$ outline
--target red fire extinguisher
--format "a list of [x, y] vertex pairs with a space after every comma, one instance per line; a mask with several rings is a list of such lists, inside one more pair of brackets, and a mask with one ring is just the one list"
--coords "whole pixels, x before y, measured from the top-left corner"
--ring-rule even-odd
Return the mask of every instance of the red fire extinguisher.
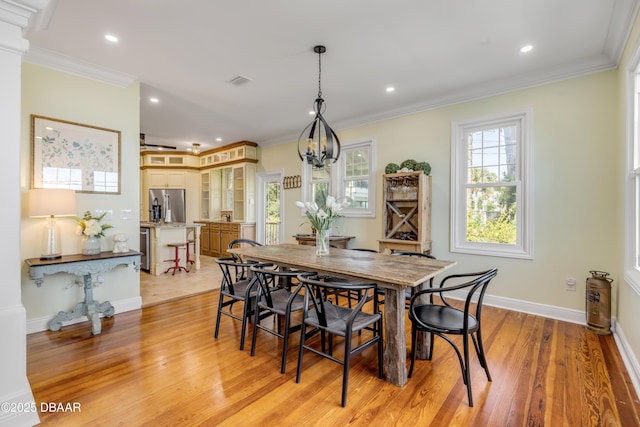
[[592, 277], [586, 279], [586, 306], [587, 328], [591, 331], [598, 334], [606, 335], [611, 333], [611, 284], [614, 280], [608, 277], [609, 273], [598, 271], [590, 271]]

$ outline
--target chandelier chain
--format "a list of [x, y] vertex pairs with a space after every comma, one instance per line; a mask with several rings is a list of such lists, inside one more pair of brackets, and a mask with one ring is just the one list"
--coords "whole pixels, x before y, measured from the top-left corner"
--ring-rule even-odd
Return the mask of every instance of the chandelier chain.
[[318, 76], [318, 97], [320, 98], [322, 97], [321, 84], [321, 52], [319, 52], [318, 57], [318, 71], [319, 69]]

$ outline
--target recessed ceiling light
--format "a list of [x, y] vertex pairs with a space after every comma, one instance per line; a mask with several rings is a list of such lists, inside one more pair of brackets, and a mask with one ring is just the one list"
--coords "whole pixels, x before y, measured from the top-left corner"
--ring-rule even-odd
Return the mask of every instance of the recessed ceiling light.
[[395, 90], [395, 88], [391, 86], [390, 86], [386, 88], [386, 92], [389, 93], [394, 92]]
[[159, 99], [154, 97], [152, 97], [148, 100], [153, 103], [158, 103], [159, 101]]
[[533, 46], [531, 45], [526, 45], [522, 47], [521, 47], [520, 51], [521, 53], [525, 53], [530, 52], [533, 48]]
[[221, 142], [222, 140], [223, 139], [219, 137], [217, 138], [216, 139], [217, 142]]
[[105, 37], [105, 39], [111, 42], [116, 43], [120, 40], [117, 39], [119, 38], [115, 36], [110, 34], [106, 34]]
[[307, 114], [311, 115], [315, 115], [315, 111], [309, 111], [309, 113]]

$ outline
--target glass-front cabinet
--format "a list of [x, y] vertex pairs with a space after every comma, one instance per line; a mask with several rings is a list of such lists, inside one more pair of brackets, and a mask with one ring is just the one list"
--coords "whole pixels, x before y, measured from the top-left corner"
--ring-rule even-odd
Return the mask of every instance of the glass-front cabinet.
[[254, 222], [256, 217], [255, 208], [255, 181], [256, 167], [254, 163], [243, 163], [231, 166], [213, 169], [203, 172], [202, 183], [208, 180], [208, 192], [203, 185], [201, 193], [201, 211], [210, 213], [208, 217], [203, 216], [203, 220], [219, 221], [225, 219], [221, 217], [223, 212], [231, 212], [231, 220], [238, 222]]
[[210, 219], [210, 172], [201, 173], [201, 219]]

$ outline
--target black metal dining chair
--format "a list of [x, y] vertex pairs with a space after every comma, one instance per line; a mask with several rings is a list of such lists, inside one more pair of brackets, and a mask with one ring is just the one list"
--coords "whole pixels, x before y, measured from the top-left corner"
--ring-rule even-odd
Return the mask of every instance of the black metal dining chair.
[[[457, 354], [462, 373], [463, 381], [467, 388], [469, 406], [473, 406], [471, 379], [469, 368], [469, 336], [472, 339], [480, 364], [484, 368], [488, 381], [492, 381], [483, 346], [481, 324], [481, 315], [484, 296], [489, 283], [497, 274], [497, 267], [486, 271], [475, 273], [456, 274], [445, 277], [437, 288], [427, 289], [418, 292], [413, 295], [410, 302], [409, 315], [411, 322], [411, 360], [408, 377], [411, 378], [415, 364], [417, 332], [421, 331], [430, 332], [430, 344], [427, 356], [428, 361], [432, 358], [435, 334], [450, 344]], [[457, 296], [462, 292], [466, 293], [462, 309], [452, 306], [448, 300], [447, 294], [455, 291]], [[440, 296], [441, 304], [430, 303], [424, 304], [420, 302], [420, 297], [426, 294]], [[463, 354], [456, 345], [447, 335], [461, 335], [463, 340]]]
[[[311, 272], [287, 271], [279, 271], [261, 266], [255, 266], [250, 268], [257, 278], [256, 310], [254, 312], [254, 318], [251, 351], [251, 356], [254, 356], [257, 343], [258, 329], [262, 330], [283, 339], [283, 347], [281, 359], [281, 373], [285, 374], [290, 333], [300, 330], [302, 323], [291, 324], [291, 314], [303, 310], [304, 298], [299, 292], [303, 286], [297, 279], [298, 275], [306, 277], [316, 274]], [[272, 316], [275, 323], [274, 327], [270, 327], [261, 322]]]
[[[257, 292], [255, 275], [249, 274], [244, 275], [238, 272], [249, 271], [252, 266], [271, 266], [271, 264], [238, 261], [232, 257], [226, 258], [218, 258], [215, 260], [219, 266], [222, 272], [222, 278], [219, 296], [214, 337], [218, 339], [221, 317], [223, 314], [242, 322], [240, 342], [240, 350], [244, 350], [244, 345], [247, 323], [249, 316], [253, 314]], [[233, 306], [238, 303], [243, 303], [242, 314], [236, 314], [232, 312]], [[228, 306], [228, 311], [223, 309]]]
[[[307, 350], [335, 362], [343, 365], [343, 376], [341, 405], [345, 408], [347, 401], [348, 381], [351, 358], [377, 343], [378, 377], [382, 379], [382, 316], [379, 310], [377, 296], [374, 291], [376, 284], [346, 284], [338, 282], [327, 282], [318, 280], [300, 275], [297, 279], [304, 285], [304, 303], [296, 381], [298, 384], [301, 380], [304, 350]], [[358, 291], [361, 296], [354, 308], [339, 305], [329, 299], [322, 298], [327, 292], [344, 289]], [[333, 348], [335, 336], [344, 338], [344, 355], [342, 359], [334, 356]], [[309, 346], [308, 339], [320, 333], [320, 349], [316, 342]], [[372, 305], [367, 304], [368, 312], [364, 308], [370, 290], [374, 296]], [[354, 332], [370, 331], [354, 338]], [[324, 336], [328, 334], [328, 345]], [[309, 333], [306, 328], [312, 328]]]
[[[228, 250], [236, 247], [249, 246], [263, 246], [259, 242], [249, 239], [243, 238], [239, 238], [241, 239], [236, 239], [231, 241], [228, 245]], [[243, 268], [236, 268], [236, 275], [239, 275], [239, 279], [248, 277], [248, 270]], [[238, 262], [242, 262], [242, 258], [235, 254], [231, 253], [229, 256]]]

